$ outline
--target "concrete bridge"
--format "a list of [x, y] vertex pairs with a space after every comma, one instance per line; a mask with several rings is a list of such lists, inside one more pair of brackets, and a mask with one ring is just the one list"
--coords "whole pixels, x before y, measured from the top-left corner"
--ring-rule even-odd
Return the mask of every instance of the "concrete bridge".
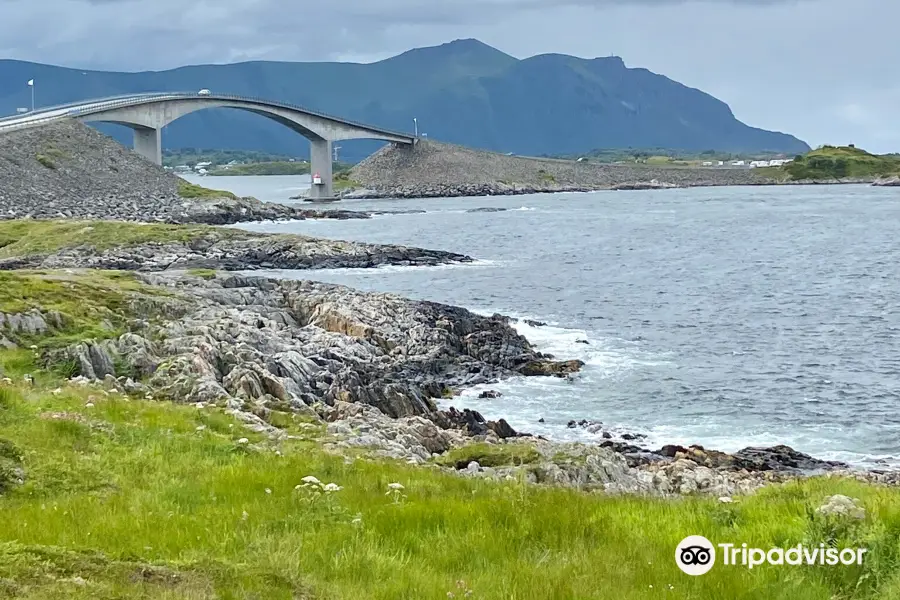
[[322, 183], [313, 183], [310, 198], [314, 200], [328, 200], [333, 198], [332, 155], [332, 143], [339, 140], [358, 139], [375, 139], [412, 146], [417, 139], [411, 134], [386, 130], [293, 105], [237, 95], [191, 93], [156, 93], [127, 95], [55, 106], [20, 115], [0, 119], [0, 134], [11, 130], [41, 126], [62, 119], [72, 118], [85, 122], [110, 122], [127, 126], [134, 131], [134, 151], [156, 164], [162, 164], [161, 141], [161, 129], [181, 117], [196, 111], [211, 108], [232, 108], [252, 112], [273, 120], [295, 131], [311, 141], [311, 174], [319, 173]]

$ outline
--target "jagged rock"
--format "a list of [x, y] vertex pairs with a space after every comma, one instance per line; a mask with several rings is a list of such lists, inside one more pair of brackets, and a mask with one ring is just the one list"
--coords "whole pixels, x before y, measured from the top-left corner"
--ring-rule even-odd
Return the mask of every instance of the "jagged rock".
[[[20, 333], [32, 335], [44, 333], [50, 328], [43, 314], [38, 309], [32, 309], [25, 313], [16, 313], [8, 314], [0, 313], [0, 329], [5, 329], [14, 334]], [[55, 313], [57, 319], [59, 319], [58, 313]]]
[[891, 176], [893, 177], [882, 178], [878, 179], [872, 183], [873, 186], [892, 187], [896, 187], [900, 186], [900, 176]]
[[494, 432], [501, 439], [512, 438], [517, 436], [517, 432], [508, 424], [506, 420], [501, 418], [497, 421], [491, 421], [487, 422], [487, 428]]
[[499, 392], [494, 390], [487, 390], [480, 393], [478, 397], [480, 399], [495, 399], [500, 397], [503, 395]]
[[585, 363], [580, 360], [558, 361], [544, 360], [532, 360], [518, 369], [524, 376], [549, 376], [564, 377], [577, 372], [581, 370]]
[[530, 326], [535, 327], [542, 327], [548, 325], [544, 322], [535, 320], [528, 319], [524, 319], [524, 323]]
[[473, 436], [484, 435], [489, 431], [484, 417], [476, 411], [468, 409], [464, 409], [460, 411], [451, 406], [448, 410], [440, 412], [447, 422], [447, 426], [464, 430]]
[[827, 470], [839, 468], [846, 468], [847, 464], [836, 461], [827, 461], [816, 459], [807, 454], [801, 453], [783, 444], [769, 448], [762, 448], [750, 447], [739, 451], [733, 455], [734, 465], [738, 468], [742, 468], [751, 471], [809, 471]]

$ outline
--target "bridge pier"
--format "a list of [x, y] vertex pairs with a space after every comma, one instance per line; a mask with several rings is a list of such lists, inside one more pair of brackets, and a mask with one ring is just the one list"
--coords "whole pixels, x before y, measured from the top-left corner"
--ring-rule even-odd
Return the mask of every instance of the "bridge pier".
[[332, 141], [324, 139], [313, 139], [309, 141], [311, 145], [310, 174], [312, 178], [318, 173], [321, 179], [321, 183], [317, 184], [313, 181], [310, 192], [309, 199], [315, 201], [329, 201], [335, 198], [333, 190], [332, 157]]
[[134, 151], [146, 159], [158, 165], [162, 164], [161, 140], [160, 129], [156, 128], [143, 127], [133, 126], [134, 136]]

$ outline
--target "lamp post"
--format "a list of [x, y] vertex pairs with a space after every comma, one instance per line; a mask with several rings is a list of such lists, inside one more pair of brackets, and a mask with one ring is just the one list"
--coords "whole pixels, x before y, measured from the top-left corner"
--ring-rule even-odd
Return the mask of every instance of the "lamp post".
[[415, 127], [415, 137], [419, 138], [418, 131], [417, 119], [415, 116], [413, 119]]
[[31, 90], [31, 111], [33, 112], [35, 108], [34, 91], [34, 79], [30, 79], [27, 83]]

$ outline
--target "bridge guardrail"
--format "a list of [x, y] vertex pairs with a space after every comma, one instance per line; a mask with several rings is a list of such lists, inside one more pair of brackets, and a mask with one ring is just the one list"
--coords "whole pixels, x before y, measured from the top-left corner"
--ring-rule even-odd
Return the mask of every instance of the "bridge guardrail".
[[[175, 92], [169, 93], [161, 92], [138, 95], [130, 95], [63, 105], [53, 108], [46, 108], [41, 112], [71, 107], [66, 113], [42, 119], [34, 119], [7, 127], [3, 127], [3, 121], [20, 117], [8, 117], [0, 120], [0, 131], [22, 128], [58, 119], [77, 117], [88, 113], [132, 106], [136, 106], [164, 99], [203, 99], [245, 102], [273, 107], [299, 111], [322, 118], [365, 129], [376, 130], [384, 134], [414, 139], [414, 135], [409, 133], [390, 130], [328, 114], [299, 105], [295, 104], [267, 100], [262, 98], [232, 94], [213, 94], [200, 96], [195, 92]], [[90, 104], [89, 107], [78, 108], [78, 105]]]
[[71, 107], [75, 107], [89, 103], [95, 103], [127, 98], [134, 98], [138, 97], [145, 98], [153, 97], [167, 94], [163, 92], [151, 92], [140, 94], [124, 94], [102, 98], [91, 100], [83, 100], [38, 108], [33, 112], [11, 115], [0, 117], [0, 123], [17, 119], [22, 118], [26, 115], [31, 115], [44, 113]]

